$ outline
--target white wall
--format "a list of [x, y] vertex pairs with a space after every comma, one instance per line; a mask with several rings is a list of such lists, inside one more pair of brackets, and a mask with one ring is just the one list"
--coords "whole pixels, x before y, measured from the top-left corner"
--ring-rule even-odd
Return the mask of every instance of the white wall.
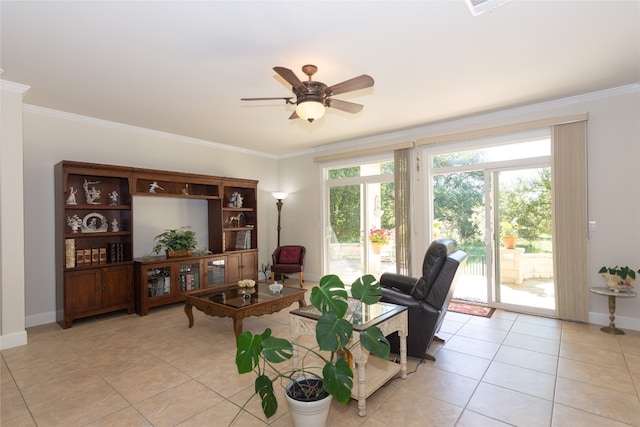
[[[231, 151], [200, 141], [53, 111], [25, 105], [24, 122], [24, 182], [26, 275], [25, 280], [26, 310], [26, 325], [30, 326], [55, 321], [54, 208], [53, 165], [62, 160], [67, 160], [185, 172], [259, 180], [258, 189], [258, 236], [260, 261], [267, 263], [275, 246], [275, 233], [268, 230], [275, 222], [275, 208], [271, 204], [270, 192], [278, 188], [275, 158], [251, 152]], [[202, 213], [184, 212], [185, 204], [177, 206], [167, 199], [160, 199], [157, 210], [150, 208], [150, 202], [136, 197], [134, 217], [135, 230], [140, 223], [140, 237], [134, 231], [134, 252], [138, 257], [148, 253], [153, 245], [153, 237], [169, 227], [187, 225], [182, 223], [194, 217], [196, 230], [202, 229]], [[199, 244], [206, 245], [208, 236], [198, 232]]]
[[0, 308], [0, 350], [26, 344], [27, 338], [25, 327], [25, 298], [24, 294], [25, 270], [23, 198], [23, 146], [22, 123], [22, 95], [29, 87], [1, 80], [0, 95]]
[[[589, 219], [597, 221], [597, 231], [590, 233], [588, 248], [588, 264], [589, 282], [583, 286], [590, 298], [590, 322], [608, 326], [609, 318], [607, 298], [589, 293], [588, 287], [605, 285], [597, 271], [604, 265], [627, 265], [640, 269], [640, 86], [635, 85], [598, 93], [446, 122], [372, 138], [349, 141], [323, 148], [316, 153], [279, 160], [279, 179], [282, 184], [291, 183], [292, 198], [287, 200], [287, 219], [282, 231], [282, 242], [300, 243], [310, 249], [305, 268], [305, 277], [309, 277], [321, 271], [321, 254], [319, 250], [321, 213], [319, 208], [322, 189], [318, 164], [313, 163], [314, 156], [346, 152], [368, 147], [409, 141], [427, 137], [585, 112], [589, 113], [588, 138]], [[640, 330], [640, 297], [632, 299], [620, 299], [617, 305], [616, 326]], [[417, 276], [426, 243], [425, 237], [422, 242], [416, 242], [414, 269]], [[423, 204], [418, 202], [415, 214], [417, 236], [425, 236], [425, 230], [418, 221], [424, 217]], [[414, 194], [423, 194], [419, 177], [414, 182]], [[298, 222], [291, 224], [291, 215], [296, 217]], [[636, 291], [640, 291], [640, 278]]]

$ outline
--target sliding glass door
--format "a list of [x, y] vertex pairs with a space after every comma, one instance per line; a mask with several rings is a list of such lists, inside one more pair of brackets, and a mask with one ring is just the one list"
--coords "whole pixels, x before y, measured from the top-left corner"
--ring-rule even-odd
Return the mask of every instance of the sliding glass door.
[[482, 146], [470, 147], [470, 143], [460, 144], [460, 149], [437, 153], [426, 151], [430, 159], [430, 193], [433, 197], [431, 229], [433, 238], [450, 237], [458, 241], [460, 248], [468, 253], [469, 257], [454, 294], [454, 298], [513, 310], [545, 314], [555, 314], [555, 304], [551, 234], [551, 177], [549, 163], [550, 142], [548, 137]]
[[325, 205], [327, 206], [325, 222], [324, 257], [324, 274], [337, 274], [346, 284], [365, 274], [372, 274], [378, 278], [385, 271], [396, 271], [395, 262], [395, 238], [393, 161], [377, 161], [352, 166], [329, 168], [325, 169]]

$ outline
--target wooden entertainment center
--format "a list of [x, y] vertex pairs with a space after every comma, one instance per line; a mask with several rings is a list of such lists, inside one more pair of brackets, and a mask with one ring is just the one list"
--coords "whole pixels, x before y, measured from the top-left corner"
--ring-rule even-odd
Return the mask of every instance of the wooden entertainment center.
[[[185, 300], [185, 294], [197, 291], [236, 282], [240, 279], [258, 279], [257, 215], [257, 181], [157, 170], [67, 161], [63, 161], [55, 165], [56, 283], [56, 320], [64, 328], [71, 328], [73, 320], [124, 309], [129, 313], [148, 314], [148, 308]], [[133, 196], [197, 199], [207, 200], [208, 234], [208, 248], [210, 252], [182, 258], [149, 257], [133, 259], [134, 207]], [[233, 202], [239, 194], [243, 201], [237, 204]]]

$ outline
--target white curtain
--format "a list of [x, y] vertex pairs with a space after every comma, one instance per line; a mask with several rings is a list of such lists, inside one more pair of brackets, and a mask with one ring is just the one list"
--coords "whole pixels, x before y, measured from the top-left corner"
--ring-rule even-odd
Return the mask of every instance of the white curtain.
[[395, 201], [396, 263], [397, 273], [405, 275], [409, 275], [411, 270], [410, 232], [411, 228], [410, 218], [411, 214], [411, 160], [412, 148], [394, 149], [394, 161]]
[[588, 228], [587, 195], [587, 121], [578, 122], [552, 126], [552, 173], [553, 197], [552, 206], [553, 224], [554, 270], [557, 314], [560, 319], [588, 322], [587, 250]]

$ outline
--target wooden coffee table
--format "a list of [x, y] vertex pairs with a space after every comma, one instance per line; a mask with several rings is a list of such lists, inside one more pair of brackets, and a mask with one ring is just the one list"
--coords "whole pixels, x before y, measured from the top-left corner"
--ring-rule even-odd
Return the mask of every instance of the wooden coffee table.
[[232, 285], [220, 288], [203, 290], [186, 295], [185, 312], [189, 320], [189, 328], [193, 327], [194, 321], [192, 306], [208, 315], [219, 317], [232, 317], [234, 324], [234, 329], [236, 340], [243, 331], [243, 318], [251, 316], [258, 316], [277, 312], [291, 305], [297, 301], [300, 308], [306, 305], [304, 297], [306, 289], [284, 287], [280, 292], [276, 293], [270, 291], [267, 283], [257, 283], [255, 288], [241, 288], [236, 285]]

